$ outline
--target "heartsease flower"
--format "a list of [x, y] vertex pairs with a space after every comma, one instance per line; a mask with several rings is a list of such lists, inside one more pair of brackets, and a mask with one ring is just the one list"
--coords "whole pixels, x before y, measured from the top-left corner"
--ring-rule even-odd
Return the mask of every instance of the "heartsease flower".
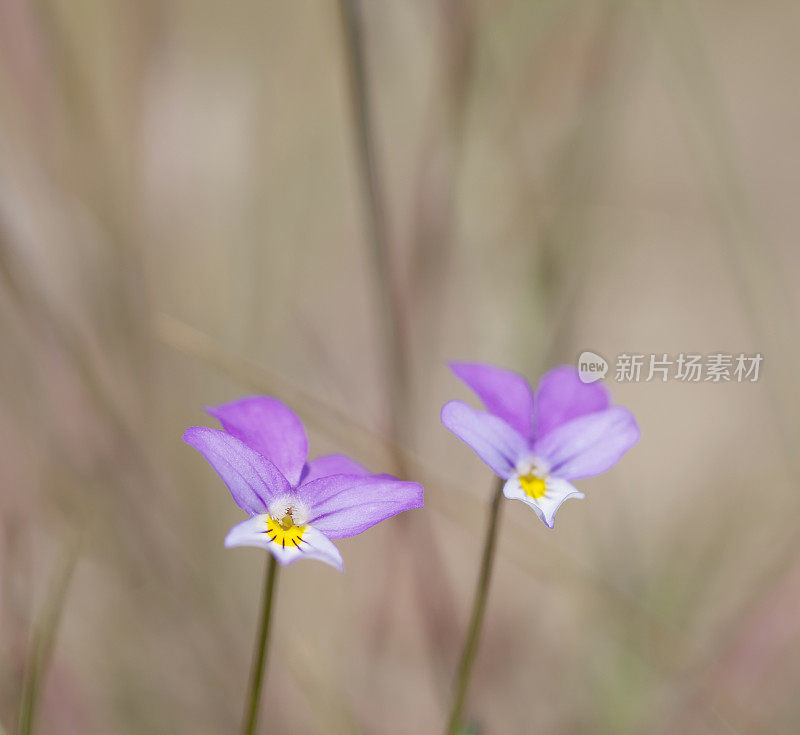
[[203, 455], [227, 485], [236, 504], [251, 517], [235, 525], [225, 537], [225, 547], [254, 546], [269, 550], [281, 564], [287, 565], [301, 558], [317, 559], [343, 570], [342, 557], [331, 539], [341, 539], [359, 534], [376, 524], [403, 511], [423, 507], [423, 489], [418, 483], [401, 481], [389, 475], [372, 474], [357, 462], [341, 454], [326, 455], [307, 462], [308, 440], [302, 423], [293, 411], [277, 399], [266, 396], [252, 396], [205, 410], [222, 424], [223, 430], [195, 426], [186, 430], [182, 438]]
[[565, 499], [586, 497], [570, 483], [608, 471], [638, 440], [641, 433], [633, 416], [625, 407], [611, 406], [608, 392], [601, 383], [583, 384], [576, 369], [568, 365], [559, 366], [543, 376], [535, 392], [523, 377], [511, 371], [486, 364], [458, 362], [449, 364], [452, 370], [481, 400], [488, 411], [478, 410], [461, 401], [451, 401], [443, 407], [441, 416], [444, 426], [466, 443], [505, 483], [503, 490], [505, 497], [522, 501], [531, 506], [548, 528], [553, 528], [556, 511]]

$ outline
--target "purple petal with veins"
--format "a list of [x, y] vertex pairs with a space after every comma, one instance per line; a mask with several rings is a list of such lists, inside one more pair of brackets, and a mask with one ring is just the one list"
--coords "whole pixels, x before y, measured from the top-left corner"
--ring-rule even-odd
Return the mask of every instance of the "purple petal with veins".
[[387, 475], [337, 475], [317, 479], [303, 485], [298, 490], [298, 496], [308, 509], [308, 523], [332, 539], [345, 538], [359, 534], [376, 524], [401, 512], [423, 507], [423, 489], [418, 483], [399, 480]]
[[621, 458], [639, 439], [640, 431], [632, 414], [625, 408], [618, 406], [579, 417], [561, 425], [536, 442], [533, 448], [534, 454], [547, 462], [552, 475], [568, 480], [576, 480], [603, 473], [615, 465]]
[[277, 466], [294, 487], [298, 483], [308, 455], [308, 440], [302, 423], [295, 413], [279, 400], [269, 396], [251, 396], [214, 407], [207, 407], [206, 411], [220, 421], [227, 432], [236, 437]]
[[534, 409], [535, 439], [541, 439], [549, 432], [564, 423], [579, 416], [605, 409], [611, 404], [607, 389], [600, 383], [585, 384], [580, 380], [577, 369], [570, 365], [562, 365], [551, 370], [541, 378], [534, 395]]
[[302, 485], [322, 477], [344, 474], [353, 475], [370, 475], [369, 470], [354, 460], [342, 454], [330, 454], [321, 456], [308, 462], [302, 473], [300, 483]]
[[216, 471], [228, 487], [236, 504], [246, 512], [252, 515], [263, 513], [271, 500], [280, 495], [290, 492], [291, 487], [288, 481], [272, 463], [240, 440], [224, 431], [202, 427], [193, 427], [186, 430], [182, 439], [201, 453]]
[[452, 362], [448, 364], [456, 376], [460, 378], [469, 388], [473, 390], [489, 412], [499, 417], [523, 436], [529, 439], [532, 435], [534, 398], [530, 386], [526, 379], [513, 371], [482, 363]]
[[522, 435], [500, 418], [490, 413], [476, 409], [460, 401], [451, 401], [442, 408], [441, 418], [443, 425], [473, 449], [480, 458], [500, 477], [506, 479], [515, 471], [516, 464], [528, 452], [528, 442]]

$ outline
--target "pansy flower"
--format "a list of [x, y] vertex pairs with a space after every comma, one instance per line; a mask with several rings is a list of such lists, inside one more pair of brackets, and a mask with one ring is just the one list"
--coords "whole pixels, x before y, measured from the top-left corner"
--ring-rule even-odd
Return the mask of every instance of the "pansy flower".
[[478, 410], [461, 401], [451, 401], [442, 408], [442, 424], [472, 449], [505, 483], [503, 491], [507, 498], [520, 500], [532, 507], [542, 521], [552, 529], [557, 508], [568, 498], [584, 498], [583, 494], [571, 482], [606, 472], [639, 440], [640, 432], [633, 415], [625, 408], [611, 405], [608, 391], [601, 383], [583, 384], [574, 366], [561, 365], [543, 376], [535, 392], [523, 377], [511, 371], [486, 364], [458, 362], [450, 364], [452, 371], [480, 398], [487, 410]]
[[350, 537], [361, 533], [377, 523], [406, 510], [423, 507], [423, 489], [418, 483], [399, 480], [391, 476], [372, 474], [354, 460], [339, 454], [324, 455], [308, 462], [308, 441], [302, 422], [285, 404], [269, 396], [252, 396], [205, 410], [222, 424], [223, 430], [195, 426], [186, 430], [182, 439], [201, 453], [225, 482], [238, 506], [251, 516], [233, 527], [225, 538], [225, 547], [250, 546], [268, 549], [283, 566], [305, 557], [317, 559], [343, 570], [342, 558], [332, 540]]

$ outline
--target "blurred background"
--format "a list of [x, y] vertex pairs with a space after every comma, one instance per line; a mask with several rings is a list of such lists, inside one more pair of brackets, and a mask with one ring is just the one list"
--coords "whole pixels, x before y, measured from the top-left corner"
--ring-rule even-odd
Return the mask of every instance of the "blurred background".
[[488, 468], [438, 424], [442, 402], [469, 394], [446, 369], [447, 359], [485, 360], [516, 369], [535, 381], [543, 371], [593, 349], [613, 361], [618, 353], [763, 353], [758, 383], [610, 382], [616, 401], [633, 409], [644, 439], [611, 473], [580, 483], [588, 500], [566, 504], [552, 533], [521, 503], [505, 503], [487, 620], [467, 709], [473, 732], [482, 734], [797, 733], [800, 727], [800, 574], [797, 338], [798, 238], [800, 6], [789, 0], [433, 0], [428, 2], [131, 0], [0, 0], [0, 726], [25, 733], [36, 701], [35, 730], [52, 733], [231, 733], [239, 727], [266, 554], [253, 549], [223, 550], [223, 535], [241, 516], [220, 479], [180, 438], [189, 424], [215, 425], [201, 408], [251, 393], [270, 393], [288, 402], [308, 425], [313, 455], [343, 450], [376, 470], [410, 476], [425, 483], [427, 505], [340, 544], [347, 573], [304, 561], [281, 574], [262, 732], [406, 735], [441, 731], [478, 565], [492, 478]]

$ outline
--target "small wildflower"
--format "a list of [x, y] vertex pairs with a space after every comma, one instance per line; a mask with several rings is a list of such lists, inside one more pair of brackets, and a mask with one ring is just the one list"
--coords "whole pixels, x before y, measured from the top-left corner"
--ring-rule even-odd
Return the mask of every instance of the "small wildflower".
[[280, 564], [287, 565], [303, 557], [317, 559], [343, 570], [342, 557], [331, 539], [341, 539], [359, 534], [381, 521], [406, 510], [422, 507], [423, 489], [418, 483], [401, 481], [388, 475], [375, 475], [353, 460], [341, 454], [326, 455], [307, 462], [308, 441], [302, 422], [285, 404], [270, 396], [252, 396], [205, 410], [222, 424], [223, 430], [195, 426], [186, 430], [182, 438], [201, 453], [217, 472], [228, 487], [236, 504], [251, 516], [233, 527], [225, 538], [225, 547], [254, 546], [269, 550]]
[[484, 462], [505, 482], [503, 493], [508, 498], [521, 500], [533, 508], [539, 517], [549, 528], [553, 527], [556, 512], [565, 499], [586, 497], [571, 482], [606, 472], [639, 440], [640, 432], [633, 415], [623, 407], [611, 406], [607, 389], [599, 383], [583, 384], [575, 367], [566, 365], [555, 368], [542, 377], [535, 393], [523, 377], [511, 371], [485, 364], [471, 363], [451, 363], [450, 368], [481, 400], [488, 411], [480, 411], [460, 401], [450, 401], [442, 408], [442, 424], [473, 449]]

